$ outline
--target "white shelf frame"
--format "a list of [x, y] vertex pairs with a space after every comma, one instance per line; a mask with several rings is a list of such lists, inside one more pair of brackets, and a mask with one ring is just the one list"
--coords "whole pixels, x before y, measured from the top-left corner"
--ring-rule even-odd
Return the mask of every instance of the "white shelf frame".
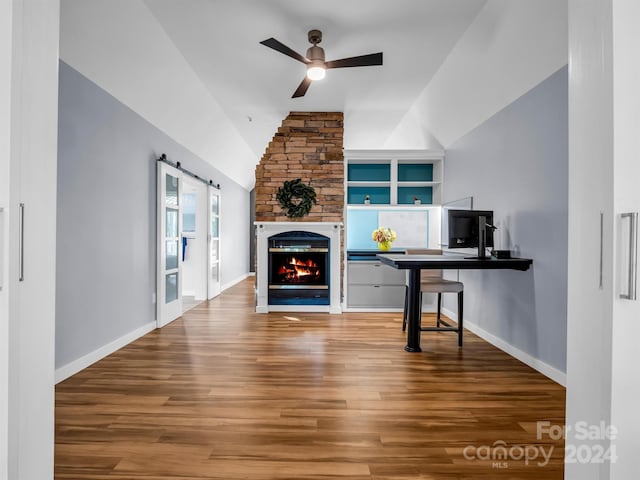
[[[388, 206], [397, 207], [411, 207], [411, 204], [398, 204], [398, 187], [432, 187], [432, 203], [426, 205], [441, 206], [443, 194], [443, 164], [445, 156], [444, 150], [344, 150], [344, 179], [345, 200], [347, 197], [348, 187], [389, 187], [390, 192], [390, 202]], [[390, 181], [377, 181], [348, 181], [348, 164], [390, 164]], [[426, 164], [433, 164], [433, 181], [398, 181], [398, 165], [403, 164]], [[361, 205], [366, 208], [379, 208], [387, 206], [386, 204]], [[357, 205], [345, 203], [345, 214], [347, 209]]]

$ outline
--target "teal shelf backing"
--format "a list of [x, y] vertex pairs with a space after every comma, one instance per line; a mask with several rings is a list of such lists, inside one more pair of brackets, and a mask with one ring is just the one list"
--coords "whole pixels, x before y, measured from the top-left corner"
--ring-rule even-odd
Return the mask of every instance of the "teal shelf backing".
[[347, 187], [347, 204], [365, 204], [365, 195], [369, 195], [371, 204], [390, 204], [390, 187]]
[[413, 164], [409, 163], [405, 164], [400, 163], [398, 166], [398, 181], [418, 182], [419, 181], [433, 181], [433, 164]]
[[348, 181], [390, 181], [390, 164], [349, 164], [347, 174]]
[[421, 201], [421, 204], [433, 204], [433, 194], [432, 187], [398, 187], [398, 204], [414, 204], [414, 195]]

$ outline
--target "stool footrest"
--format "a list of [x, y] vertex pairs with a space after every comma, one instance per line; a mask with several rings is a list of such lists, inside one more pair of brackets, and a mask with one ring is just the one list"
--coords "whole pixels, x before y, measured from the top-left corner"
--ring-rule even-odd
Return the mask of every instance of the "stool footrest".
[[440, 317], [439, 322], [447, 327], [457, 328], [457, 326], [455, 327], [451, 324], [447, 322], [441, 318]]
[[421, 331], [444, 331], [459, 332], [459, 329], [456, 327], [421, 327]]

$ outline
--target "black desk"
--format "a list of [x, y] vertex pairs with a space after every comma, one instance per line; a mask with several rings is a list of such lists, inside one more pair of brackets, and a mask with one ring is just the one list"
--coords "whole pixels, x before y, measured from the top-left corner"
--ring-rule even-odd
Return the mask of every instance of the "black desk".
[[407, 311], [408, 327], [406, 351], [413, 352], [420, 352], [420, 320], [419, 316], [420, 310], [420, 270], [425, 269], [510, 269], [524, 271], [528, 270], [534, 261], [530, 259], [514, 258], [504, 259], [490, 258], [481, 260], [466, 258], [461, 255], [436, 255], [378, 254], [377, 256], [382, 262], [395, 268], [409, 270], [409, 277]]

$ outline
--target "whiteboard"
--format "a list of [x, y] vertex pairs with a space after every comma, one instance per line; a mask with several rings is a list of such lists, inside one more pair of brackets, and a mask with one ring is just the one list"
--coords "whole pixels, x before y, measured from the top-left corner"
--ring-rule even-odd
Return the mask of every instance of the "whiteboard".
[[389, 227], [397, 233], [397, 238], [392, 247], [405, 248], [423, 248], [428, 246], [429, 218], [429, 211], [409, 211], [381, 210], [378, 214], [378, 225], [382, 227]]

